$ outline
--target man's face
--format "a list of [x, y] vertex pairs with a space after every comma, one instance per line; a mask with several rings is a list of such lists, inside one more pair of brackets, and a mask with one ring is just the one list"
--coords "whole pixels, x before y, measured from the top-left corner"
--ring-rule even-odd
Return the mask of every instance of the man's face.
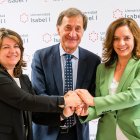
[[60, 41], [62, 46], [65, 52], [66, 51], [68, 53], [73, 53], [76, 49], [81, 41], [81, 39], [83, 35], [84, 31], [83, 26], [83, 20], [82, 16], [76, 16], [72, 17], [64, 17], [62, 21], [62, 24], [59, 26], [57, 26], [57, 30], [60, 37]]

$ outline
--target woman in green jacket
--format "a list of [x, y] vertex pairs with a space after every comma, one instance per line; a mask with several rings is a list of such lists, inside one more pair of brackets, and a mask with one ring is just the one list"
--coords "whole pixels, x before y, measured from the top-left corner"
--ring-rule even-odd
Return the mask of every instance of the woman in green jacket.
[[81, 117], [81, 122], [84, 123], [96, 118], [99, 118], [96, 140], [140, 140], [140, 29], [137, 23], [133, 19], [129, 18], [121, 18], [111, 23], [107, 31], [103, 49], [103, 63], [98, 66], [96, 80], [96, 97], [92, 97], [86, 90], [77, 90], [78, 95], [80, 96], [87, 105], [90, 105], [87, 110], [85, 105], [85, 108], [77, 108], [77, 114], [85, 117]]

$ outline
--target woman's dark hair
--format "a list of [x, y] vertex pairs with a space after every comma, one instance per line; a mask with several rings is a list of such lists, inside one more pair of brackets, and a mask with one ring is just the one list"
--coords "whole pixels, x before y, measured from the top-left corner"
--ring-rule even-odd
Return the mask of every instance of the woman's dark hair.
[[19, 77], [22, 73], [22, 67], [26, 67], [27, 64], [26, 63], [23, 59], [23, 55], [24, 51], [23, 43], [22, 39], [19, 34], [14, 31], [13, 31], [9, 29], [4, 28], [0, 28], [0, 48], [1, 48], [3, 40], [3, 38], [7, 37], [16, 41], [20, 48], [21, 52], [21, 57], [19, 61], [16, 65], [14, 69], [14, 75], [15, 77]]
[[132, 52], [132, 56], [137, 59], [139, 59], [140, 57], [140, 29], [138, 25], [135, 20], [134, 20], [131, 18], [120, 18], [116, 20], [110, 24], [107, 30], [105, 39], [103, 45], [103, 53], [102, 58], [103, 58], [102, 60], [104, 64], [105, 62], [105, 66], [108, 67], [112, 65], [118, 58], [116, 53], [113, 47], [114, 39], [114, 34], [117, 28], [124, 26], [128, 26], [128, 27], [133, 35], [134, 39], [134, 48]]

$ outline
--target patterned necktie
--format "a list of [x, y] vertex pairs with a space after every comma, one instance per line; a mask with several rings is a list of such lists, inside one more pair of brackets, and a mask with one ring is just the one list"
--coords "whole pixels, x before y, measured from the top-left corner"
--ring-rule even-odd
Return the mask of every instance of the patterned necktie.
[[[73, 76], [72, 63], [71, 59], [73, 58], [73, 55], [67, 54], [65, 54], [65, 61], [66, 59], [65, 64], [64, 74], [65, 76], [64, 75], [65, 79], [64, 93], [66, 93], [70, 90], [73, 90]], [[69, 117], [68, 117], [65, 122], [65, 125], [68, 127], [72, 127], [73, 126], [75, 121], [74, 120], [74, 115], [73, 115]]]

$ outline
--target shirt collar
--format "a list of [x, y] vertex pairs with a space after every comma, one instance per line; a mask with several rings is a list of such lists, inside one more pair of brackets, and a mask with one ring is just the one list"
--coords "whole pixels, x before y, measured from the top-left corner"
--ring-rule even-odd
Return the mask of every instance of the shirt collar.
[[[77, 47], [77, 49], [70, 55], [72, 55], [76, 58], [79, 59], [79, 47]], [[66, 53], [62, 47], [61, 43], [59, 46], [60, 54], [60, 56], [63, 56], [65, 53], [66, 55]]]

